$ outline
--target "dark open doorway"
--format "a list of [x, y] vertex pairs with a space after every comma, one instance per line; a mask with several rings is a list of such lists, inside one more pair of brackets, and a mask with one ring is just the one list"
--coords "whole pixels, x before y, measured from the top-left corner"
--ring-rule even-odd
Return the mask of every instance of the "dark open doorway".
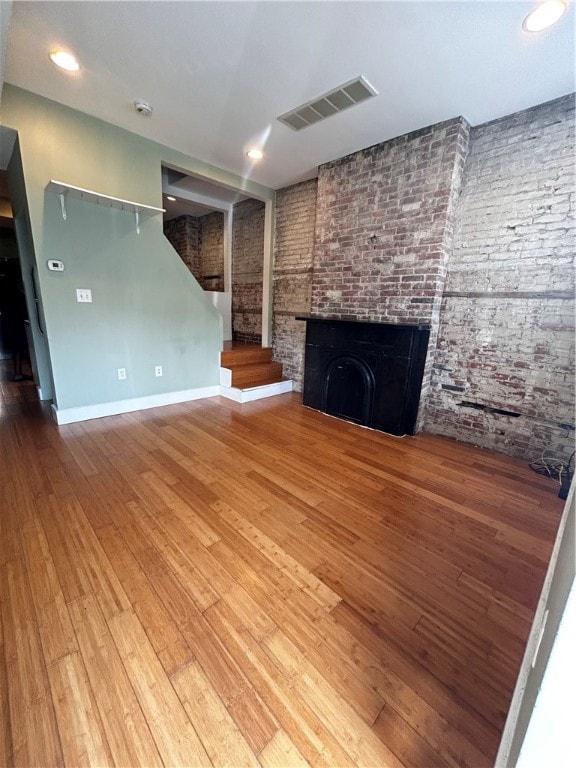
[[31, 344], [27, 309], [18, 246], [16, 238], [6, 172], [0, 170], [0, 357], [6, 377], [13, 381], [33, 381], [33, 371], [30, 352]]

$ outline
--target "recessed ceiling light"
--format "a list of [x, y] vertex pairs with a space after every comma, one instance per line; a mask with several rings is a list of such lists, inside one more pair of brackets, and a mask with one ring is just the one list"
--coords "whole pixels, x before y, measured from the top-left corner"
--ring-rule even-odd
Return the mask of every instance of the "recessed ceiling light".
[[173, 196], [171, 196], [167, 195], [166, 198], [168, 201], [175, 202], [176, 200], [177, 199]]
[[262, 159], [264, 155], [263, 151], [257, 148], [252, 148], [246, 152], [247, 157], [253, 160], [260, 160]]
[[66, 51], [58, 49], [50, 52], [49, 56], [52, 62], [57, 66], [67, 71], [74, 72], [80, 70], [80, 65], [74, 56], [70, 53]]
[[551, 26], [561, 18], [567, 9], [566, 1], [562, 0], [547, 0], [535, 8], [525, 19], [523, 23], [523, 28], [529, 32], [539, 32]]

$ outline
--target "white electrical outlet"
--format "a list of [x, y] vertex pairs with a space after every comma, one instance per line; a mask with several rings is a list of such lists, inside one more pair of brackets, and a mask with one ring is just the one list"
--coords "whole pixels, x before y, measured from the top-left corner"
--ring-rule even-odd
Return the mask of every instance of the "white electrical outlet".
[[88, 303], [92, 303], [92, 295], [90, 289], [76, 289], [77, 301], [83, 303], [83, 302]]
[[162, 377], [163, 375], [163, 369], [161, 365], [157, 365], [156, 367], [155, 365], [155, 376], [158, 377]]
[[118, 379], [121, 380], [125, 380], [126, 378], [126, 369], [124, 368], [119, 368], [117, 369]]

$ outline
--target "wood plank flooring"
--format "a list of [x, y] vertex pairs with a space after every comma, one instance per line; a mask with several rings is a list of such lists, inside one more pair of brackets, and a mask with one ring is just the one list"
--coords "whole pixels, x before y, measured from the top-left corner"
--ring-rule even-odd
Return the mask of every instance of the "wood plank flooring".
[[298, 395], [291, 394], [243, 405], [217, 398], [57, 428], [37, 401], [31, 383], [13, 383], [0, 381], [0, 766], [325, 766], [482, 767], [493, 763], [561, 512], [555, 484], [532, 473], [525, 464], [429, 435], [397, 439], [303, 409]]

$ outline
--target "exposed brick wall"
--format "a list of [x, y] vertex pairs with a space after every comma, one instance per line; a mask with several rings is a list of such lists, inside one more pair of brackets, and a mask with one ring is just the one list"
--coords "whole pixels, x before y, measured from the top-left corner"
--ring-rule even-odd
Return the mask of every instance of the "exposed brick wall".
[[317, 180], [315, 179], [277, 191], [274, 236], [273, 308], [273, 341], [274, 359], [282, 362], [284, 375], [294, 381], [296, 390], [301, 392], [303, 379], [305, 336], [305, 323], [294, 319], [296, 315], [310, 314], [311, 299], [313, 255], [316, 215]]
[[224, 216], [222, 212], [216, 211], [199, 218], [200, 226], [200, 283], [205, 290], [224, 291]]
[[[574, 422], [574, 253], [575, 247], [574, 98], [567, 97], [472, 129], [462, 193], [458, 208], [454, 251], [450, 262], [442, 309], [440, 334], [425, 422], [426, 430], [455, 437], [526, 459], [537, 456], [547, 447], [550, 454], [567, 457], [573, 449], [574, 437], [558, 424]], [[517, 418], [458, 405], [463, 401], [519, 413]]]
[[195, 217], [184, 215], [164, 223], [164, 233], [182, 259], [204, 290], [219, 291], [224, 291], [224, 215], [220, 212], [213, 212], [200, 217]]
[[250, 199], [234, 205], [232, 227], [232, 331], [234, 340], [261, 344], [262, 316], [263, 276], [264, 242], [264, 225], [265, 203]]
[[[433, 326], [429, 358], [419, 425], [433, 431], [529, 460], [545, 449], [564, 458], [573, 450], [574, 436], [558, 425], [574, 423], [574, 102], [573, 95], [472, 129], [470, 151], [467, 157], [468, 128], [463, 121], [451, 121], [371, 148], [320, 167], [316, 207], [312, 181], [277, 192], [274, 287], [274, 357], [284, 363], [287, 374], [301, 382], [304, 329], [290, 318], [309, 309], [318, 315], [400, 322], [426, 322]], [[310, 302], [310, 241], [317, 208], [313, 269], [314, 291]], [[486, 408], [518, 412], [518, 417], [502, 415]], [[479, 408], [459, 406], [462, 401], [474, 402]]]
[[[448, 261], [452, 248], [455, 204], [459, 195], [470, 126], [461, 118], [456, 118], [394, 139], [321, 166], [319, 170], [317, 214], [312, 293], [312, 314], [325, 317], [352, 318], [379, 322], [431, 324], [430, 350], [435, 348], [441, 302]], [[425, 402], [430, 379], [433, 355], [429, 354], [425, 372], [421, 403]]]
[[184, 215], [177, 218], [164, 222], [163, 228], [164, 234], [192, 273], [198, 281], [200, 274], [200, 227], [199, 220], [195, 217]]

